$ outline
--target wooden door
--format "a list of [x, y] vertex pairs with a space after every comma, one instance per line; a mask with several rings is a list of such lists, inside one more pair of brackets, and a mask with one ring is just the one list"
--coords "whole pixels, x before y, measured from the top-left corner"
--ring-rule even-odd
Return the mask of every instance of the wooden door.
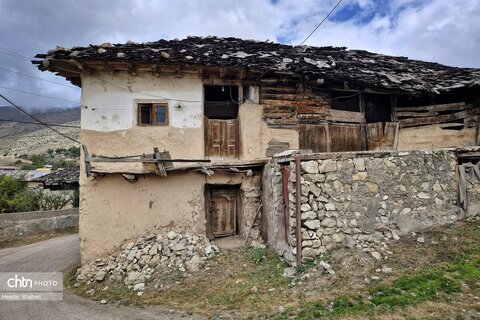
[[328, 152], [328, 146], [329, 148], [328, 139], [327, 124], [318, 125], [312, 124], [301, 124], [299, 130], [299, 143], [300, 149], [312, 150], [314, 152]]
[[239, 127], [237, 119], [223, 120], [211, 119], [205, 118], [205, 152], [206, 156], [216, 156], [228, 158], [238, 158], [239, 150]]
[[312, 150], [314, 152], [329, 152], [352, 151], [356, 151], [365, 150], [362, 141], [362, 128], [360, 124], [348, 124], [326, 123], [324, 124], [301, 124], [299, 130], [299, 141], [300, 149]]
[[237, 188], [211, 188], [210, 206], [209, 211], [210, 217], [209, 221], [210, 225], [211, 234], [215, 237], [231, 236], [236, 234], [237, 204]]

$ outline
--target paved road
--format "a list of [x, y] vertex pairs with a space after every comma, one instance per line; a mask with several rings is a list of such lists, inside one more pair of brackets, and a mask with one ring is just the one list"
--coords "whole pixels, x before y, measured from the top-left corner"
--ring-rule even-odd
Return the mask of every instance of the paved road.
[[[0, 320], [20, 319], [52, 320], [60, 319], [64, 320], [105, 319], [140, 319], [144, 320], [151, 319], [179, 319], [192, 318], [199, 319], [200, 317], [185, 316], [175, 312], [171, 312], [164, 308], [158, 307], [150, 307], [144, 308], [117, 306], [108, 304], [104, 305], [78, 297], [65, 290], [63, 301], [39, 301], [17, 302], [0, 301]], [[65, 272], [80, 262], [78, 234], [55, 238], [21, 247], [0, 249], [0, 272]]]

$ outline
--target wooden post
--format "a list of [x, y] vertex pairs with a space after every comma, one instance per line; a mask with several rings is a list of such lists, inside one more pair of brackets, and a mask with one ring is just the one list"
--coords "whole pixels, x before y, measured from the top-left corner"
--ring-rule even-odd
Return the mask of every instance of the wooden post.
[[300, 172], [301, 168], [300, 161], [300, 156], [295, 156], [295, 163], [296, 185], [296, 255], [297, 269], [302, 263], [302, 244], [301, 223], [301, 176]]
[[86, 145], [82, 145], [82, 148], [84, 153], [85, 171], [87, 177], [90, 177], [91, 175], [91, 171], [90, 173], [91, 167], [90, 156], [88, 152], [87, 146]]

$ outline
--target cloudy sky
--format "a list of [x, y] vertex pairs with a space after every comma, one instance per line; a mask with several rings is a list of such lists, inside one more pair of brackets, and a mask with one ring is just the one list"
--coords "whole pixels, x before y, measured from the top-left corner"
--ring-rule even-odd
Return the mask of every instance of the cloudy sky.
[[[131, 40], [138, 42], [183, 38], [189, 35], [200, 35], [234, 36], [249, 39], [268, 40], [289, 44], [300, 44], [305, 38], [336, 4], [337, 0], [98, 0], [0, 0], [0, 92], [25, 108], [70, 107], [79, 106], [80, 89], [70, 87], [68, 82], [52, 74], [38, 71], [28, 60], [37, 53], [43, 53], [56, 46], [69, 47], [107, 42], [122, 43]], [[343, 46], [353, 49], [363, 49], [375, 52], [437, 62], [457, 67], [480, 67], [480, 0], [344, 0], [337, 9], [305, 44], [320, 46], [324, 45]], [[10, 89], [19, 90], [53, 97], [69, 101], [56, 100], [28, 94]], [[41, 78], [52, 82], [42, 81], [31, 77]], [[8, 105], [3, 100], [0, 105]]]

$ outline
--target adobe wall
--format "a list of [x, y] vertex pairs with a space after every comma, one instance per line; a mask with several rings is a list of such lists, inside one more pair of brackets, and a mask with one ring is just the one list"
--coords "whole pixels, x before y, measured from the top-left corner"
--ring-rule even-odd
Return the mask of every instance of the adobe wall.
[[407, 128], [400, 128], [398, 135], [398, 150], [412, 150], [432, 148], [442, 148], [464, 146], [472, 146], [476, 145], [477, 128], [464, 128], [460, 130], [443, 129], [438, 125], [433, 125], [431, 126], [426, 126]]
[[[369, 248], [378, 246], [387, 241], [396, 240], [407, 233], [425, 229], [432, 226], [453, 223], [459, 218], [457, 204], [456, 156], [454, 150], [446, 150], [372, 153], [366, 152], [359, 156], [352, 153], [344, 153], [341, 159], [310, 160], [301, 162], [301, 191], [302, 249], [303, 260], [313, 258], [338, 247], [350, 247]], [[295, 166], [294, 162], [289, 164], [292, 169], [288, 184], [289, 188], [290, 250], [279, 251], [285, 258], [294, 264], [296, 251], [295, 224], [296, 213], [295, 180]], [[278, 196], [279, 189], [271, 189], [266, 193], [274, 193], [273, 197]], [[277, 174], [275, 170], [271, 170], [267, 179]]]
[[[261, 195], [260, 175], [255, 174], [248, 176], [243, 173], [230, 173], [215, 171], [214, 175], [209, 177], [202, 173], [194, 172], [170, 172], [165, 179], [154, 175], [142, 176], [133, 184], [126, 181], [118, 174], [113, 174], [91, 178], [87, 178], [82, 174], [80, 190], [81, 194], [80, 222], [81, 256], [82, 264], [86, 263], [104, 255], [111, 251], [126, 240], [133, 239], [140, 236], [146, 232], [154, 232], [160, 230], [174, 230], [202, 235], [206, 235], [205, 199], [204, 194], [205, 184], [240, 185], [243, 211], [241, 226], [241, 233], [245, 235], [245, 231], [252, 222], [258, 207]], [[255, 239], [260, 237], [259, 224], [261, 213], [255, 222], [251, 235]]]

